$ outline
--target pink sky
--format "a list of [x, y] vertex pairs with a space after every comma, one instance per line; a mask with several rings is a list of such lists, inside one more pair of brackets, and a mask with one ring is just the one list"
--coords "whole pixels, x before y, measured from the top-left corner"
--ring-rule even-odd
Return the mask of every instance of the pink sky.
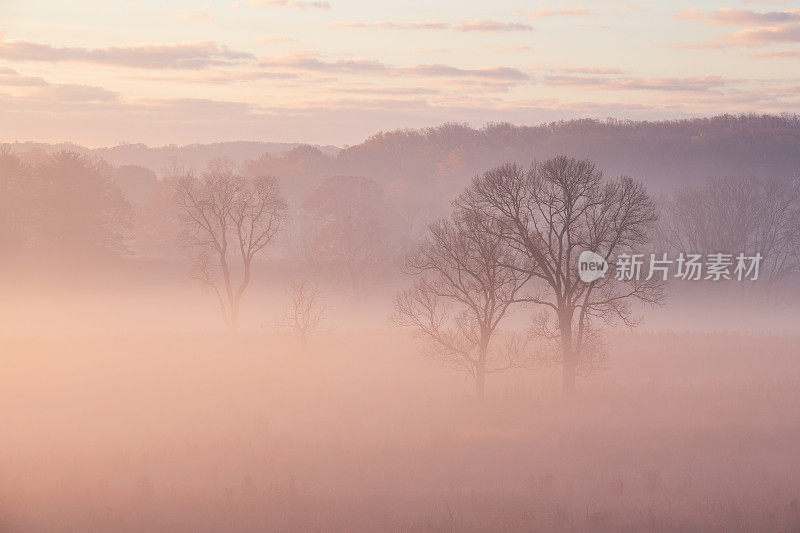
[[7, 1], [0, 5], [0, 110], [4, 119], [0, 141], [72, 141], [92, 146], [132, 142], [155, 144], [249, 140], [352, 144], [379, 130], [435, 125], [446, 121], [531, 123], [577, 117], [650, 119], [743, 112], [793, 112], [800, 108], [800, 11], [787, 2], [619, 2], [596, 0], [584, 2], [465, 1], [455, 10], [452, 2], [414, 1], [391, 4], [351, 0], [249, 0], [219, 2], [91, 1], [76, 3]]

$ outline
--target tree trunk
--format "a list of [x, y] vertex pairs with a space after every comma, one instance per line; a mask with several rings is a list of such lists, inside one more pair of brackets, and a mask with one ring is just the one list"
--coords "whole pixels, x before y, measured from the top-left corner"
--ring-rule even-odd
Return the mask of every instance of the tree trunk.
[[559, 318], [561, 335], [562, 353], [562, 393], [565, 398], [572, 398], [575, 393], [576, 359], [572, 345], [572, 314], [564, 312]]
[[479, 349], [479, 355], [477, 369], [475, 378], [476, 382], [476, 396], [479, 401], [483, 401], [485, 393], [486, 363], [487, 359], [488, 345], [489, 341], [488, 334], [482, 334]]
[[569, 360], [565, 352], [564, 357], [562, 381], [562, 393], [565, 398], [572, 398], [575, 394], [575, 380], [576, 370], [574, 361], [571, 354], [569, 354]]
[[485, 369], [479, 368], [475, 378], [476, 392], [476, 397], [479, 401], [483, 401], [485, 393]]
[[234, 300], [230, 302], [230, 313], [229, 329], [231, 333], [235, 333], [238, 331], [239, 321], [239, 302]]

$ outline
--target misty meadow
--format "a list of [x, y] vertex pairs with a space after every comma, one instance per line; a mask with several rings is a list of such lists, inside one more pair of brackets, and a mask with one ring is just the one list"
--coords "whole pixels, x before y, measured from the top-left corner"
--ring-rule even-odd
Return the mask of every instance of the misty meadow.
[[0, 0], [0, 533], [145, 532], [800, 532], [800, 7], [795, 0], [570, 0], [481, 2], [329, 0]]
[[[58, 145], [5, 144], [0, 151], [4, 300], [2, 311], [4, 458], [0, 481], [3, 527], [13, 531], [89, 530], [230, 531], [281, 530], [792, 530], [799, 527], [797, 297], [800, 256], [800, 190], [790, 168], [798, 168], [800, 124], [794, 116], [722, 116], [717, 118], [655, 123], [576, 121], [531, 128], [500, 124], [477, 130], [460, 124], [376, 134], [361, 145], [334, 151], [307, 144], [242, 156], [238, 143], [153, 149], [140, 145], [97, 150]], [[729, 251], [728, 276], [661, 274], [621, 276], [624, 257], [704, 257]], [[586, 249], [608, 259], [608, 272], [588, 283], [578, 278], [578, 255]], [[736, 272], [737, 253], [762, 256], [756, 272]], [[665, 146], [643, 151], [657, 131]], [[776, 154], [765, 171], [763, 154]]]

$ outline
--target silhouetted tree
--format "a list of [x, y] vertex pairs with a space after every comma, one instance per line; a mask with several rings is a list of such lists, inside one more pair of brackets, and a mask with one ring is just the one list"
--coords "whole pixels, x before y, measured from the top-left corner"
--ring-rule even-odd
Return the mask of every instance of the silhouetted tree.
[[315, 267], [323, 274], [346, 284], [354, 293], [358, 294], [384, 272], [392, 257], [392, 235], [388, 221], [391, 215], [380, 186], [367, 178], [338, 176], [326, 180], [314, 190], [304, 204], [317, 226], [312, 236], [308, 252]]
[[[176, 186], [176, 199], [188, 226], [190, 243], [198, 249], [195, 277], [213, 289], [218, 299], [222, 313], [229, 328], [234, 331], [238, 328], [240, 301], [251, 279], [251, 268], [253, 260], [275, 236], [285, 219], [286, 204], [280, 195], [278, 184], [274, 177], [259, 177], [247, 179], [235, 173], [231, 162], [218, 160], [210, 164], [207, 171], [198, 179], [190, 174], [180, 178]], [[238, 281], [233, 280], [235, 273], [231, 263], [232, 259], [237, 260], [240, 277]], [[214, 274], [219, 266], [221, 280]]]
[[11, 255], [28, 245], [33, 201], [31, 182], [33, 178], [30, 170], [8, 147], [0, 146], [0, 246], [5, 251], [5, 255]]
[[[602, 173], [590, 161], [580, 161], [562, 156], [535, 164], [527, 171], [515, 165], [502, 166], [475, 178], [472, 184], [456, 201], [456, 206], [485, 222], [480, 230], [501, 240], [514, 251], [528, 259], [521, 268], [517, 262], [503, 265], [521, 272], [532, 279], [526, 301], [543, 306], [545, 314], [538, 319], [538, 332], [560, 342], [560, 362], [563, 372], [563, 388], [565, 395], [573, 395], [576, 375], [590, 372], [597, 354], [597, 323], [611, 323], [618, 320], [627, 325], [634, 325], [630, 302], [634, 299], [656, 304], [663, 298], [659, 280], [617, 280], [613, 274], [616, 256], [646, 244], [657, 217], [656, 207], [641, 184], [627, 178], [604, 180]], [[608, 275], [590, 283], [581, 282], [577, 274], [578, 255], [584, 250], [593, 251], [606, 259], [610, 266]]]
[[143, 204], [136, 207], [136, 226], [134, 247], [140, 255], [153, 256], [174, 259], [182, 255], [181, 244], [181, 237], [185, 228], [181, 210], [175, 201], [175, 192], [182, 177], [186, 175], [186, 171], [176, 168], [165, 177], [154, 183], [150, 188], [148, 200]]
[[94, 160], [75, 152], [60, 151], [50, 155], [41, 150], [32, 151], [19, 157], [6, 148], [0, 154], [0, 184], [3, 206], [3, 238], [30, 249], [62, 256], [90, 256], [99, 253], [123, 253], [127, 251], [132, 223], [132, 210], [117, 186], [109, 178], [111, 167], [101, 160]]
[[704, 254], [724, 252], [735, 255], [741, 253], [752, 256], [759, 252], [763, 258], [758, 276], [774, 283], [800, 271], [800, 180], [768, 180], [752, 178], [711, 178], [701, 185], [681, 188], [665, 203], [665, 215], [660, 226], [662, 239], [672, 248], [683, 253]]
[[282, 325], [290, 329], [293, 334], [300, 340], [303, 347], [305, 347], [311, 335], [317, 331], [323, 319], [326, 309], [321, 300], [321, 296], [317, 287], [307, 280], [293, 281], [289, 288], [290, 304], [289, 314], [285, 317]]
[[508, 315], [511, 305], [517, 301], [520, 289], [531, 276], [529, 270], [518, 264], [515, 250], [507, 246], [499, 232], [487, 232], [484, 228], [492, 223], [480, 213], [456, 211], [450, 219], [431, 224], [427, 234], [416, 253], [407, 261], [406, 271], [416, 278], [413, 287], [397, 295], [392, 320], [395, 325], [412, 327], [420, 335], [428, 340], [429, 355], [466, 370], [475, 380], [476, 396], [483, 399], [486, 375], [519, 365], [518, 350], [508, 351], [492, 345], [492, 340], [502, 320]]

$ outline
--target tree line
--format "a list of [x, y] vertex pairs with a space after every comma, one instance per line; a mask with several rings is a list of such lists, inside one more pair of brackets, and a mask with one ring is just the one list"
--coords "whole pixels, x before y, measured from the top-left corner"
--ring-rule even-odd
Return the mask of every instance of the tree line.
[[[105, 162], [69, 151], [16, 154], [4, 149], [0, 153], [0, 237], [5, 250], [23, 255], [31, 251], [97, 253], [131, 256], [160, 239], [164, 250], [190, 250], [192, 277], [211, 289], [225, 323], [233, 332], [239, 327], [241, 303], [255, 274], [254, 265], [259, 261], [285, 261], [304, 256], [320, 275], [330, 276], [355, 293], [366, 291], [375, 280], [402, 272], [409, 287], [396, 293], [391, 321], [397, 326], [409, 327], [426, 340], [427, 353], [468, 372], [475, 380], [476, 395], [483, 396], [487, 375], [543, 361], [560, 365], [565, 394], [575, 391], [575, 377], [592, 372], [605, 358], [602, 329], [618, 324], [635, 326], [635, 302], [658, 306], [664, 299], [663, 279], [619, 279], [609, 274], [587, 284], [577, 277], [576, 264], [580, 251], [589, 250], [605, 258], [613, 273], [618, 256], [650, 250], [707, 253], [725, 251], [763, 254], [763, 280], [771, 285], [795, 282], [800, 264], [800, 190], [796, 179], [710, 178], [656, 200], [639, 181], [627, 177], [607, 178], [594, 162], [560, 155], [525, 167], [510, 162], [481, 173], [445, 206], [447, 214], [421, 226], [410, 191], [386, 191], [376, 181], [361, 177], [335, 176], [324, 179], [298, 206], [286, 201], [276, 176], [248, 176], [229, 160], [215, 160], [202, 172], [176, 168], [156, 183], [146, 204], [132, 207], [112, 180], [113, 169]], [[320, 322], [316, 288], [297, 282], [293, 296], [296, 312], [290, 324], [306, 339], [306, 329]], [[509, 315], [519, 308], [529, 315], [529, 328], [516, 334], [503, 327]], [[267, 254], [282, 235], [284, 255]]]

